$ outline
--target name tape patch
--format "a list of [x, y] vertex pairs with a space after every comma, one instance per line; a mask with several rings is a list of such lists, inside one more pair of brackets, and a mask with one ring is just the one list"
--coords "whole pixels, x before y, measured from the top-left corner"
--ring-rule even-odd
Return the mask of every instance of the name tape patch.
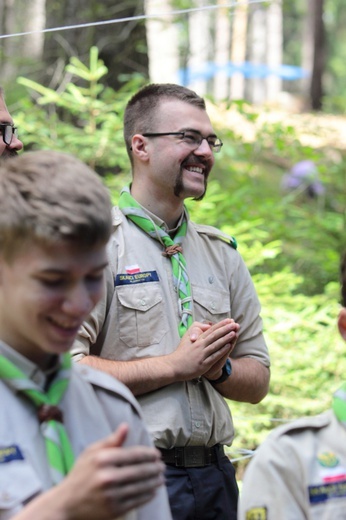
[[332, 499], [346, 497], [346, 479], [345, 481], [325, 484], [313, 486], [309, 486], [309, 499], [311, 504], [317, 504]]
[[17, 445], [11, 445], [13, 446], [4, 447], [0, 447], [0, 464], [2, 463], [6, 463], [10, 462], [14, 460], [24, 460], [24, 458], [21, 452], [21, 451]]
[[115, 286], [116, 286], [145, 283], [150, 282], [156, 282], [160, 280], [156, 271], [149, 271], [145, 272], [141, 272], [133, 274], [126, 273], [122, 274], [117, 274], [115, 278]]

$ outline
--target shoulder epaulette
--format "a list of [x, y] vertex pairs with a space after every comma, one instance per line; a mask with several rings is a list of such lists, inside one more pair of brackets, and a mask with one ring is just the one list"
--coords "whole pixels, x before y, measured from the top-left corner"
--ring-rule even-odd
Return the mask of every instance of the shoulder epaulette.
[[121, 223], [123, 219], [123, 214], [117, 206], [114, 206], [112, 209], [112, 223], [113, 227], [118, 227]]
[[207, 225], [195, 224], [194, 222], [194, 226], [197, 232], [201, 234], [205, 234], [214, 238], [218, 238], [224, 241], [230, 245], [235, 249], [237, 249], [237, 242], [234, 236], [229, 235], [214, 227]]

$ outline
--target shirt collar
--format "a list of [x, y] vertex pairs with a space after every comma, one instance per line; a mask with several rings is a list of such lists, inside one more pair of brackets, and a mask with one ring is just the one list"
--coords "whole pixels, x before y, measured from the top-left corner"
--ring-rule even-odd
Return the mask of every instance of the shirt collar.
[[54, 361], [49, 369], [45, 370], [40, 369], [37, 365], [24, 356], [14, 349], [2, 341], [0, 341], [0, 353], [5, 356], [8, 360], [14, 364], [30, 379], [41, 388], [44, 389], [46, 385], [47, 379], [50, 376], [58, 370], [60, 364], [60, 360], [58, 356], [54, 356]]

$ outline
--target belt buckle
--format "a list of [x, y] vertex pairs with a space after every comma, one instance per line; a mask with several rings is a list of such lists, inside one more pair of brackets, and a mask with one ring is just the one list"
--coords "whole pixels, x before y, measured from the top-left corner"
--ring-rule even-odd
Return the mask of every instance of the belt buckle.
[[184, 463], [185, 467], [203, 467], [208, 465], [209, 461], [206, 461], [205, 450], [204, 446], [188, 446], [184, 453]]

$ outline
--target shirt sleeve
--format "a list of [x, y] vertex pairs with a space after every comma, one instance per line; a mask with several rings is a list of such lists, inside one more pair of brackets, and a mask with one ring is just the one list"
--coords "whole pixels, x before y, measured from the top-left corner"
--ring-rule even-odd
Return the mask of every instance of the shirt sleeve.
[[101, 332], [106, 320], [107, 315], [114, 289], [114, 279], [111, 268], [107, 265], [104, 275], [103, 294], [101, 299], [95, 307], [89, 316], [84, 322], [80, 328], [71, 350], [71, 354], [74, 361], [78, 361], [84, 357], [93, 353], [92, 350], [96, 349], [96, 344], [102, 340]]
[[246, 520], [260, 518], [264, 520], [306, 520], [306, 510], [307, 498], [301, 476], [305, 474], [296, 451], [291, 448], [291, 439], [286, 435], [276, 438], [268, 438], [260, 447], [246, 469], [239, 500], [238, 515], [238, 520]]
[[230, 282], [231, 312], [233, 318], [240, 326], [240, 331], [236, 346], [232, 353], [231, 357], [237, 358], [244, 357], [251, 357], [257, 360], [266, 366], [270, 366], [269, 354], [263, 333], [263, 323], [260, 315], [261, 307], [250, 273], [239, 253], [231, 250], [230, 261], [235, 264], [232, 269], [232, 276]]
[[[103, 407], [108, 417], [110, 423], [114, 429], [118, 426], [120, 422], [126, 422], [129, 426], [129, 433], [126, 440], [125, 445], [132, 446], [139, 445], [154, 446], [153, 442], [140, 414], [141, 413], [137, 403], [127, 404], [123, 403], [121, 411], [121, 421], [114, 409], [114, 399], [111, 394], [101, 391], [98, 395], [99, 400]], [[157, 491], [153, 499], [136, 511], [137, 515], [137, 520], [172, 520], [166, 487], [163, 484]], [[129, 392], [129, 390], [124, 388], [124, 391]], [[131, 400], [135, 399], [131, 394]], [[132, 406], [136, 404], [136, 409]]]

